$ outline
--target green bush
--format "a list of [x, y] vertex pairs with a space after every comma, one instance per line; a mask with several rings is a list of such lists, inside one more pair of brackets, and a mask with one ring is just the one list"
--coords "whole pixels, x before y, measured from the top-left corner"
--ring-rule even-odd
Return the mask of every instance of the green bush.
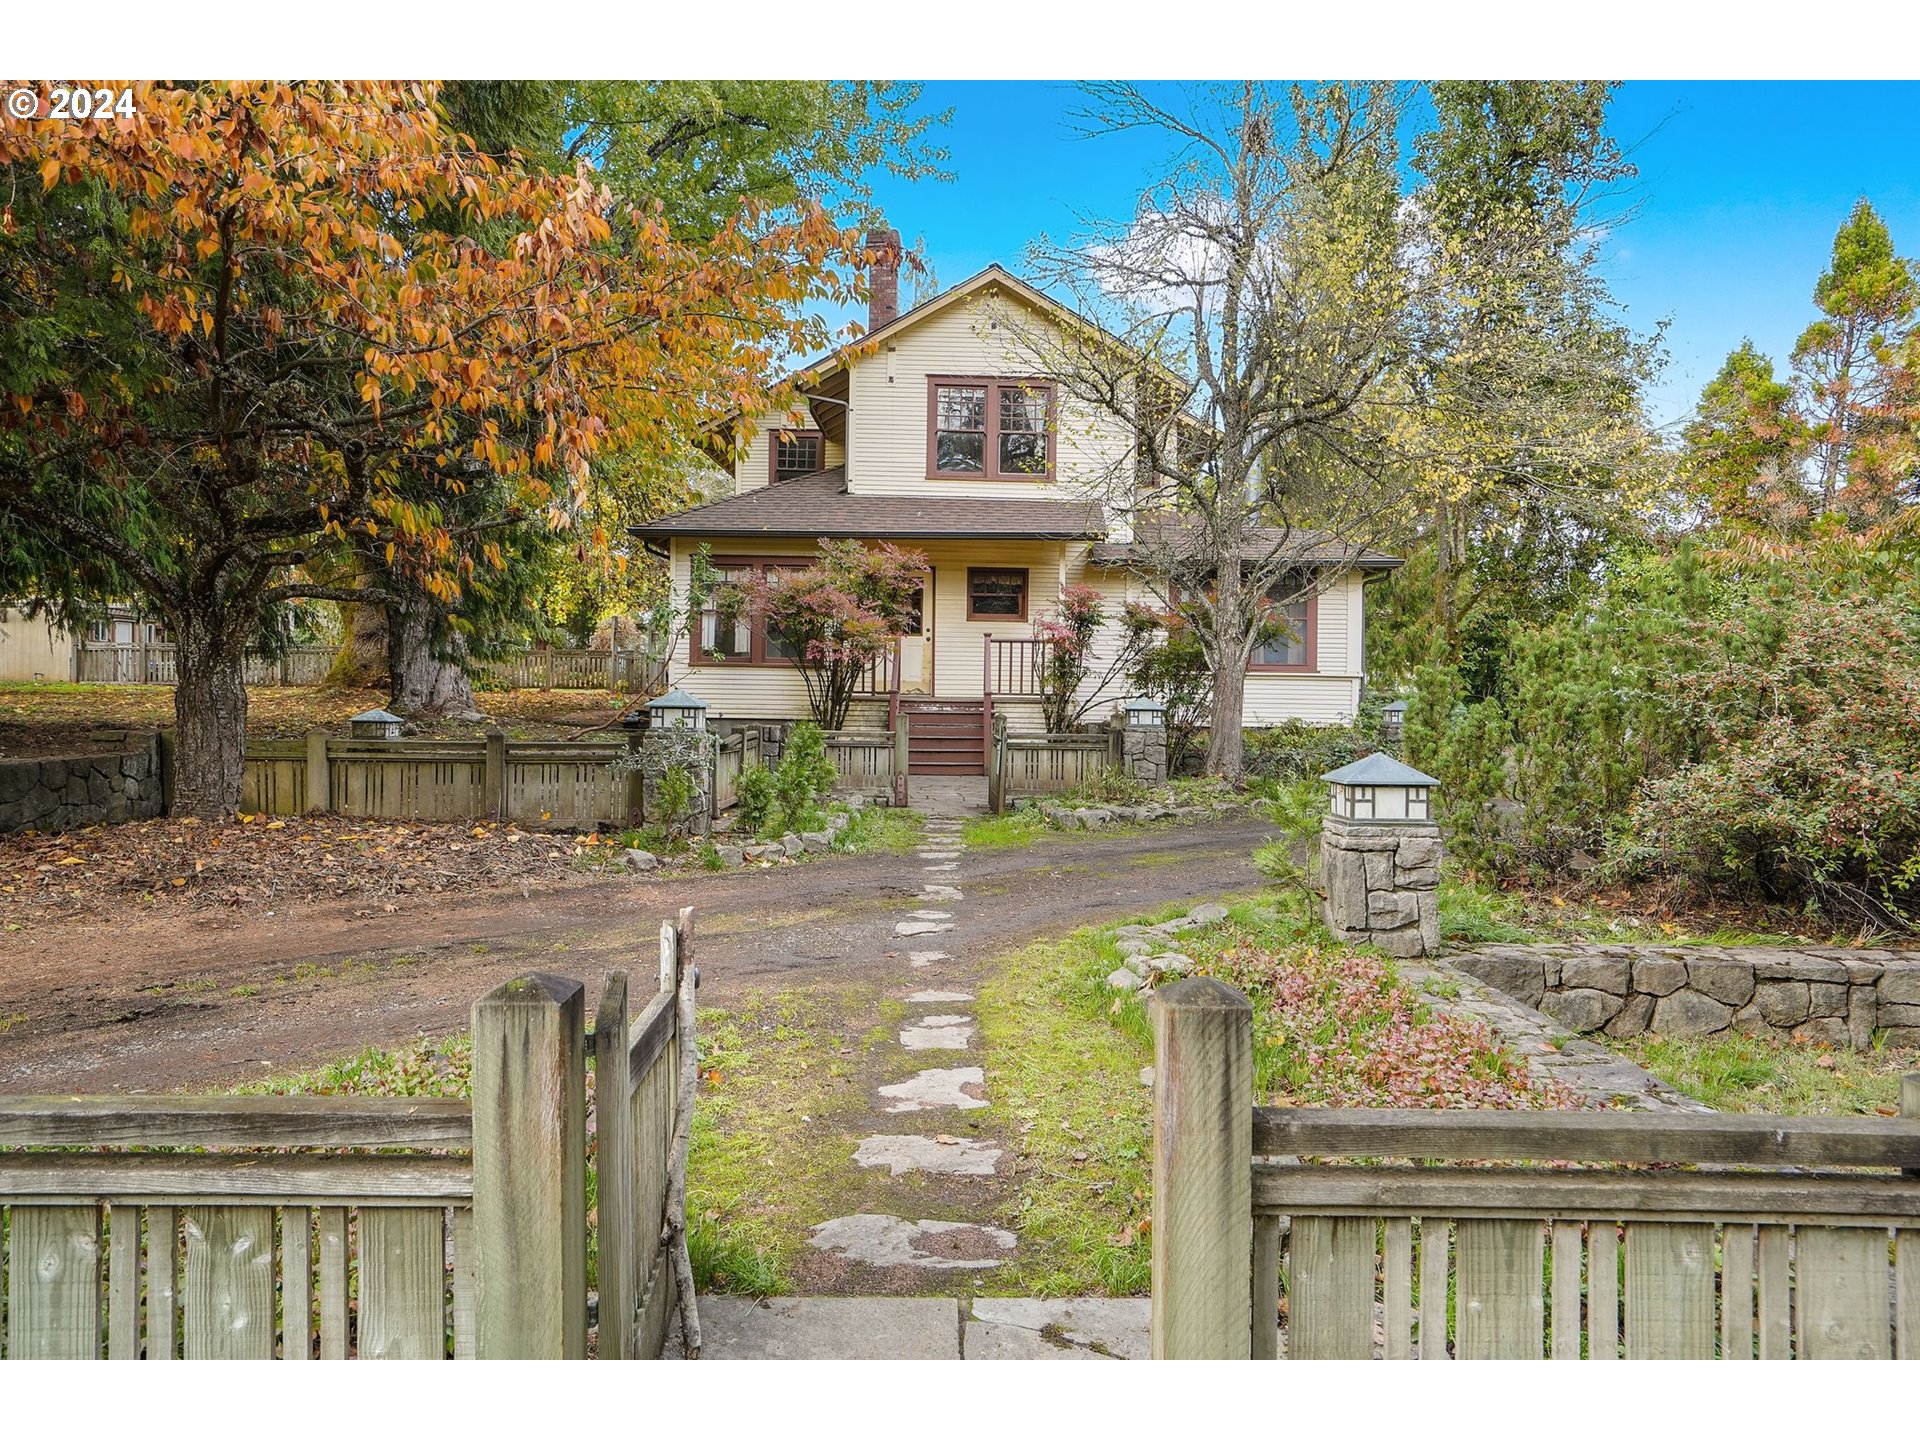
[[683, 839], [693, 820], [697, 792], [691, 772], [683, 765], [674, 764], [667, 766], [655, 784], [655, 801], [660, 813], [658, 819], [671, 839]]
[[779, 802], [774, 771], [756, 763], [744, 766], [736, 782], [736, 824], [746, 832], [759, 835], [774, 817]]
[[784, 823], [790, 828], [797, 828], [814, 815], [816, 802], [830, 793], [838, 774], [827, 754], [824, 733], [817, 724], [809, 721], [796, 724], [787, 735], [781, 759], [774, 773], [774, 790]]
[[1317, 780], [1322, 774], [1379, 750], [1377, 727], [1370, 736], [1359, 724], [1334, 726], [1315, 725], [1300, 721], [1293, 721], [1245, 732], [1245, 772], [1248, 776], [1282, 781]]
[[1152, 788], [1147, 782], [1125, 769], [1117, 766], [1104, 766], [1089, 775], [1060, 798], [1069, 805], [1095, 806], [1112, 804], [1139, 805], [1148, 800]]

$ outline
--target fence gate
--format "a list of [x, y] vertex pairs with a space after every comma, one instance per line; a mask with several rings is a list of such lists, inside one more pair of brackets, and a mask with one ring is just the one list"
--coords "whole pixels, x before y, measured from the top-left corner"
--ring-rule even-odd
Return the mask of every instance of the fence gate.
[[[585, 1006], [580, 982], [536, 973], [503, 984], [473, 1005], [473, 1101], [325, 1096], [0, 1098], [0, 1353], [7, 1359], [585, 1358], [589, 1348]], [[699, 1345], [684, 1243], [684, 1169], [694, 1090], [692, 910], [661, 929], [659, 964], [640, 1014], [629, 1022], [626, 973], [608, 977], [595, 1027], [600, 1357], [655, 1357], [677, 1304], [690, 1345]]]

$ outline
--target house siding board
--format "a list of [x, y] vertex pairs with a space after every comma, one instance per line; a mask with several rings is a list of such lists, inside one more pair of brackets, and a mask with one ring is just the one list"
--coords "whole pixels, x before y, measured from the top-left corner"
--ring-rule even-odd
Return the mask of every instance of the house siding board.
[[[987, 328], [999, 309], [1019, 302], [983, 294], [960, 301], [884, 342], [878, 353], [857, 360], [850, 369], [848, 488], [855, 494], [939, 494], [1073, 500], [1098, 499], [1108, 475], [1127, 458], [1131, 441], [1119, 424], [1056, 389], [1055, 468], [1051, 480], [929, 479], [928, 430], [928, 383], [931, 376], [1030, 376], [1044, 368], [1013, 337], [1007, 324], [996, 330]], [[1022, 304], [1020, 326], [1036, 324], [1035, 315]]]
[[[773, 437], [781, 429], [818, 430], [809, 408], [803, 404], [788, 412], [768, 412], [756, 421], [754, 434], [745, 453], [736, 460], [733, 471], [735, 494], [762, 488], [770, 483]], [[823, 445], [823, 469], [831, 469], [845, 462], [845, 446], [828, 438]]]
[[15, 681], [42, 680], [64, 682], [74, 679], [74, 638], [69, 632], [59, 629], [44, 617], [29, 617], [19, 609], [0, 606], [0, 680]]

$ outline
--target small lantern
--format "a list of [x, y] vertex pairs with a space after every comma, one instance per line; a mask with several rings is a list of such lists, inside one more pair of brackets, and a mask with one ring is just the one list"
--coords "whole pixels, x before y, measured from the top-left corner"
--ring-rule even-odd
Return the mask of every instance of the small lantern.
[[705, 731], [707, 702], [679, 689], [674, 689], [652, 701], [646, 706], [653, 729], [685, 729]]
[[349, 723], [351, 736], [357, 739], [401, 739], [404, 720], [384, 709], [376, 708], [352, 717]]
[[1134, 697], [1123, 702], [1126, 726], [1133, 727], [1164, 728], [1165, 723], [1165, 704], [1159, 700], [1145, 697]]
[[1320, 777], [1331, 785], [1330, 815], [1361, 824], [1430, 824], [1433, 820], [1431, 794], [1439, 781], [1382, 753], [1376, 753]]
[[1382, 707], [1382, 722], [1384, 726], [1397, 730], [1404, 724], [1408, 703], [1404, 700], [1395, 700]]

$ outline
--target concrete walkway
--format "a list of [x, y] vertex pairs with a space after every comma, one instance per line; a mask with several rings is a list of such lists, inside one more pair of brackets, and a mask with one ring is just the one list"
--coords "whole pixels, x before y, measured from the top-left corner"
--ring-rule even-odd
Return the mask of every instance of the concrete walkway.
[[[875, 1297], [751, 1299], [731, 1296], [702, 1296], [699, 1303], [705, 1359], [1105, 1360], [1148, 1358], [1151, 1301], [1144, 1299], [972, 1299]], [[678, 1334], [669, 1337], [664, 1356], [679, 1358]]]
[[911, 807], [932, 818], [967, 818], [987, 814], [988, 790], [986, 776], [943, 776], [915, 775], [909, 779], [909, 794]]

